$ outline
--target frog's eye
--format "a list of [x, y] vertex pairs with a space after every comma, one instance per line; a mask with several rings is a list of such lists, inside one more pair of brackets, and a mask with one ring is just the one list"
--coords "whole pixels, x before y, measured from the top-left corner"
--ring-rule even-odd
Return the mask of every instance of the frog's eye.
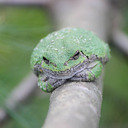
[[77, 60], [79, 58], [80, 52], [79, 51], [75, 51], [77, 52], [73, 55], [72, 59]]
[[43, 58], [43, 59], [46, 64], [50, 64], [50, 61], [44, 57]]

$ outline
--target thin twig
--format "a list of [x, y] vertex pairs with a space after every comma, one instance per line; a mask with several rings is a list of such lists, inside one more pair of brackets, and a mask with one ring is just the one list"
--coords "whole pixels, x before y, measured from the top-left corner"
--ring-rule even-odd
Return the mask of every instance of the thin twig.
[[[15, 88], [12, 92], [11, 92], [9, 96], [6, 100], [5, 103], [5, 107], [11, 110], [14, 110], [19, 104], [20, 103], [27, 100], [28, 96], [29, 98], [30, 96], [33, 92], [35, 92], [36, 87], [37, 89], [37, 79], [35, 75], [31, 73]], [[0, 108], [0, 123], [1, 123], [5, 120], [8, 115], [4, 109], [2, 108]]]
[[117, 29], [113, 31], [112, 39], [114, 44], [120, 49], [122, 50], [120, 51], [123, 51], [128, 57], [128, 35], [127, 35], [122, 31], [118, 29]]

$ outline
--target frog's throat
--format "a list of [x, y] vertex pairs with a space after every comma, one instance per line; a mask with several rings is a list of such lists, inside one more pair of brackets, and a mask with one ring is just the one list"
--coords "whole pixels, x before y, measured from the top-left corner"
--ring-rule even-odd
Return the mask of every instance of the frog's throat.
[[54, 70], [54, 72], [48, 69], [44, 69], [43, 67], [43, 72], [48, 76], [55, 79], [68, 79], [74, 76], [75, 74], [80, 72], [84, 70], [89, 64], [89, 63], [86, 59], [84, 62], [72, 67], [71, 68], [64, 71], [55, 72]]

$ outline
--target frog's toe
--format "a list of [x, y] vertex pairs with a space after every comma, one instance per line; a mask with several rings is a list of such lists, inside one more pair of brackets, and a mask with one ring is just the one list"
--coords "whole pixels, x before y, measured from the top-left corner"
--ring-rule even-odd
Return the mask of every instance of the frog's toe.
[[44, 82], [42, 86], [40, 86], [40, 89], [44, 91], [45, 92], [47, 92], [47, 84], [45, 83]]
[[42, 90], [45, 92], [51, 92], [56, 88], [60, 86], [64, 83], [65, 83], [66, 80], [60, 79], [47, 78], [47, 77], [43, 79], [44, 78], [40, 77], [38, 79], [38, 85], [41, 89]]
[[45, 87], [44, 87], [46, 90], [46, 92], [52, 92], [54, 90], [54, 86], [51, 85], [53, 84], [51, 84], [48, 82], [47, 82]]
[[50, 78], [46, 78], [44, 79], [40, 76], [38, 79], [38, 85], [42, 91], [43, 90], [45, 92], [52, 92], [53, 88], [54, 87], [50, 84], [48, 79]]
[[38, 85], [42, 91], [47, 92], [52, 92], [54, 88], [49, 82], [38, 82]]

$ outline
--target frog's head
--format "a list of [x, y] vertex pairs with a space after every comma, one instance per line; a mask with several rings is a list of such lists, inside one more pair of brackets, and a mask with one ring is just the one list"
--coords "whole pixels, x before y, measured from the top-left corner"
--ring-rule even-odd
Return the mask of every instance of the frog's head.
[[79, 33], [78, 33], [76, 28], [65, 28], [67, 29], [63, 29], [60, 31], [51, 33], [46, 37], [40, 41], [40, 42], [36, 47], [33, 52], [31, 59], [31, 65], [37, 75], [41, 74], [43, 72], [52, 77], [65, 78], [71, 77], [74, 73], [75, 72], [75, 68], [77, 68], [76, 72], [77, 70], [78, 72], [78, 65], [83, 63], [85, 59], [85, 58], [82, 54], [82, 52], [79, 39], [76, 37], [79, 37], [80, 39]]
[[[71, 77], [77, 72], [81, 71], [86, 65], [86, 60], [88, 60], [86, 56], [90, 56], [91, 54], [95, 54], [95, 52], [96, 50], [93, 48], [97, 48], [98, 47], [93, 46], [93, 42], [95, 42], [97, 40], [99, 41], [92, 33], [87, 31], [83, 29], [73, 28], [66, 28], [59, 31], [55, 32], [54, 32], [48, 35], [48, 36], [41, 40], [39, 44], [35, 48], [31, 57], [31, 66], [37, 75], [42, 74], [43, 71], [45, 73], [49, 76], [53, 78], [64, 79], [66, 79]], [[93, 37], [97, 39], [91, 40], [89, 40]], [[99, 49], [99, 43], [97, 46], [98, 46]], [[89, 50], [92, 49], [94, 49], [94, 50]]]
[[[60, 56], [56, 54], [56, 57], [58, 61], [54, 61], [54, 59], [57, 60], [54, 58], [43, 56], [42, 58], [42, 62], [39, 64], [35, 64], [34, 69], [35, 73], [38, 75], [42, 73], [43, 72], [44, 72], [49, 76], [53, 78], [64, 79], [66, 79], [72, 77], [75, 73], [76, 75], [76, 72], [83, 70], [85, 67], [85, 63], [83, 62], [87, 59], [86, 58], [82, 52], [82, 51], [77, 50], [77, 51], [70, 56], [69, 57], [65, 56], [66, 52], [61, 58]], [[64, 57], [66, 58], [68, 58], [63, 61], [62, 61]]]

